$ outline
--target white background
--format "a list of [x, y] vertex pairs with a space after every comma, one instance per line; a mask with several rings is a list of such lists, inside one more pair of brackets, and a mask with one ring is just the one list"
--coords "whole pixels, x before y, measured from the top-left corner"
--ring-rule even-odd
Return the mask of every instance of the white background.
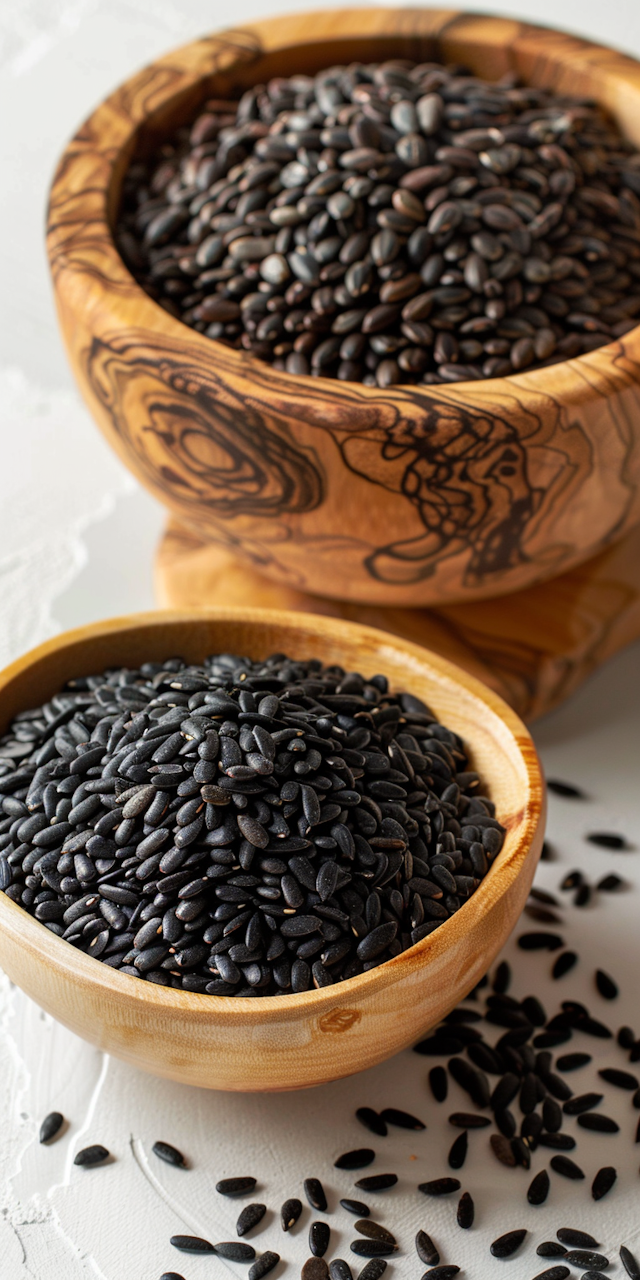
[[[415, 1192], [417, 1182], [446, 1172], [446, 1152], [455, 1134], [445, 1117], [468, 1104], [456, 1086], [442, 1109], [430, 1099], [425, 1081], [429, 1061], [408, 1053], [363, 1076], [308, 1094], [273, 1097], [216, 1095], [153, 1081], [95, 1052], [59, 1027], [0, 978], [0, 1274], [4, 1280], [156, 1280], [164, 1270], [177, 1269], [189, 1280], [235, 1272], [219, 1260], [182, 1258], [167, 1243], [172, 1232], [194, 1231], [214, 1240], [232, 1238], [237, 1207], [213, 1191], [219, 1177], [249, 1171], [260, 1177], [259, 1197], [275, 1209], [309, 1174], [326, 1178], [332, 1207], [353, 1186], [351, 1176], [330, 1170], [337, 1153], [368, 1139], [352, 1118], [358, 1104], [407, 1106], [428, 1122], [427, 1133], [376, 1140], [378, 1169], [398, 1171], [401, 1188], [375, 1206], [376, 1216], [396, 1230], [404, 1251], [387, 1275], [417, 1278], [422, 1270], [411, 1243], [419, 1225], [437, 1237], [443, 1261], [457, 1262], [470, 1280], [493, 1280], [498, 1272], [526, 1280], [548, 1265], [535, 1256], [534, 1245], [568, 1223], [590, 1228], [614, 1254], [622, 1240], [640, 1254], [638, 1149], [628, 1095], [607, 1090], [606, 1110], [622, 1123], [618, 1139], [580, 1133], [578, 1156], [590, 1179], [600, 1164], [616, 1164], [620, 1180], [610, 1197], [594, 1208], [586, 1184], [554, 1179], [549, 1204], [537, 1212], [525, 1207], [526, 1173], [502, 1169], [487, 1153], [487, 1134], [474, 1134], [462, 1181], [477, 1201], [477, 1225], [471, 1233], [458, 1230], [451, 1202], [426, 1201]], [[0, 279], [0, 664], [62, 628], [111, 614], [152, 607], [152, 560], [162, 514], [109, 453], [76, 396], [56, 329], [43, 248], [44, 207], [53, 165], [67, 138], [100, 99], [133, 70], [174, 45], [216, 28], [303, 4], [301, 0], [240, 0], [232, 6], [193, 0], [0, 0]], [[555, 891], [565, 871], [579, 865], [591, 879], [614, 869], [627, 877], [628, 889], [581, 912], [567, 903], [562, 933], [582, 957], [574, 975], [552, 984], [548, 956], [524, 958], [511, 941], [506, 950], [516, 969], [515, 995], [535, 989], [552, 1013], [560, 999], [575, 995], [614, 1027], [625, 1021], [640, 1025], [638, 998], [640, 647], [616, 659], [567, 706], [536, 726], [536, 738], [549, 773], [579, 781], [591, 797], [584, 805], [551, 799], [550, 833], [558, 858], [540, 869], [537, 882]], [[639, 0], [553, 0], [484, 4], [466, 5], [565, 27], [640, 55]], [[272, 1274], [294, 1276], [306, 1254], [307, 1211], [295, 1236], [283, 1237], [272, 1213], [256, 1242], [297, 1263]], [[532, 1229], [526, 1245], [511, 1263], [492, 1263], [487, 1246], [502, 1230], [522, 1225]], [[73, 1168], [74, 1151], [91, 1141], [105, 1142], [116, 1158], [110, 1166], [89, 1172]], [[584, 842], [587, 830], [620, 829], [634, 846], [627, 854], [603, 854]], [[70, 1126], [59, 1142], [47, 1150], [36, 1143], [40, 1118], [53, 1107], [66, 1113]], [[188, 1174], [159, 1164], [149, 1149], [158, 1136], [181, 1146], [194, 1164]], [[609, 1007], [593, 990], [595, 963], [616, 974], [622, 988], [618, 1003]], [[611, 1044], [578, 1042], [608, 1065], [626, 1066], [624, 1055]], [[348, 1220], [343, 1212], [331, 1214], [336, 1254], [348, 1254]], [[571, 1080], [578, 1092], [595, 1086], [596, 1062]], [[547, 1162], [539, 1149], [533, 1169]]]

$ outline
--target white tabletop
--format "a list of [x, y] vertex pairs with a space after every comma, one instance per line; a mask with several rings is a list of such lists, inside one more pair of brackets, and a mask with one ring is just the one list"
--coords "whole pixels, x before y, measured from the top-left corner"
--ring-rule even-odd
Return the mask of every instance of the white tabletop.
[[[618, 1137], [584, 1133], [568, 1120], [588, 1182], [569, 1182], [555, 1175], [547, 1206], [536, 1211], [526, 1205], [527, 1173], [503, 1168], [489, 1153], [486, 1131], [471, 1135], [469, 1156], [460, 1177], [476, 1202], [476, 1226], [466, 1233], [455, 1224], [455, 1201], [425, 1200], [416, 1184], [447, 1172], [446, 1153], [457, 1132], [446, 1122], [450, 1111], [468, 1109], [468, 1100], [454, 1083], [444, 1107], [433, 1102], [425, 1080], [433, 1061], [407, 1052], [369, 1073], [309, 1093], [272, 1096], [211, 1094], [148, 1078], [102, 1055], [60, 1027], [0, 977], [0, 1273], [4, 1280], [154, 1280], [170, 1269], [192, 1280], [247, 1271], [217, 1259], [181, 1256], [167, 1243], [174, 1232], [201, 1234], [211, 1240], [234, 1239], [238, 1204], [215, 1194], [218, 1178], [247, 1172], [259, 1178], [256, 1196], [271, 1209], [253, 1243], [283, 1253], [274, 1277], [299, 1275], [312, 1211], [306, 1209], [296, 1232], [284, 1237], [277, 1222], [280, 1202], [300, 1193], [304, 1176], [320, 1176], [330, 1194], [331, 1256], [349, 1256], [350, 1221], [336, 1201], [353, 1192], [354, 1175], [331, 1168], [339, 1152], [370, 1142], [378, 1154], [374, 1169], [399, 1173], [399, 1187], [385, 1197], [364, 1196], [377, 1218], [392, 1228], [403, 1248], [387, 1275], [408, 1280], [424, 1271], [412, 1248], [419, 1226], [434, 1235], [444, 1261], [458, 1264], [470, 1280], [494, 1280], [497, 1274], [528, 1280], [551, 1263], [535, 1256], [535, 1245], [566, 1224], [594, 1232], [612, 1257], [622, 1241], [640, 1255], [636, 1118], [627, 1094], [607, 1087], [604, 1108], [622, 1125]], [[144, 61], [205, 31], [304, 4], [304, 0], [239, 0], [232, 11], [208, 0], [4, 0], [0, 5], [0, 74], [1, 146], [0, 251], [3, 284], [0, 333], [0, 665], [62, 628], [105, 616], [153, 606], [152, 559], [163, 516], [104, 445], [75, 392], [57, 334], [45, 263], [42, 230], [46, 191], [55, 159], [70, 133], [105, 93]], [[585, 803], [551, 798], [549, 831], [557, 860], [541, 864], [535, 883], [555, 892], [566, 871], [579, 866], [591, 881], [615, 869], [629, 886], [580, 910], [562, 893], [565, 943], [580, 954], [580, 966], [560, 982], [551, 982], [548, 954], [523, 955], [512, 939], [504, 951], [514, 966], [514, 995], [538, 994], [551, 1015], [568, 996], [582, 1000], [614, 1029], [626, 1021], [640, 1030], [638, 984], [640, 647], [636, 645], [588, 683], [568, 705], [536, 725], [535, 736], [549, 775], [579, 783], [589, 795]], [[640, 55], [639, 0], [527, 0], [521, 16], [577, 30]], [[353, 1117], [359, 1105], [405, 1107], [427, 1122], [426, 1134], [392, 1130], [386, 1139], [369, 1138]], [[598, 1065], [626, 1067], [626, 1057], [614, 1043], [577, 1036], [572, 1046], [594, 1054], [594, 1062], [569, 1080], [578, 1091], [596, 1088]], [[509, 1264], [491, 1261], [488, 1245], [501, 1232], [521, 1225], [531, 1229], [526, 1245]], [[92, 1142], [103, 1142], [115, 1156], [113, 1163], [90, 1172], [73, 1167], [74, 1152]], [[50, 1109], [62, 1110], [70, 1126], [49, 1149], [36, 1141], [40, 1120]], [[620, 830], [634, 847], [628, 852], [606, 853], [585, 842], [587, 831]], [[588, 1188], [597, 1167], [615, 1164], [619, 1183], [605, 1200], [594, 1206]], [[175, 1143], [190, 1159], [189, 1172], [162, 1165], [150, 1152], [157, 1137]], [[620, 982], [620, 999], [608, 1005], [594, 990], [593, 972], [598, 964]], [[510, 12], [512, 1], [468, 2], [467, 8]], [[532, 1170], [548, 1165], [549, 1151], [536, 1151]]]

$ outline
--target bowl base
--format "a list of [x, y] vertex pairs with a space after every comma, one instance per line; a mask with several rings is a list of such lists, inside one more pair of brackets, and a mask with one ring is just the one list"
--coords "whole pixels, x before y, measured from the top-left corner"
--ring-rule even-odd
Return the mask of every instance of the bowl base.
[[250, 565], [234, 558], [226, 549], [201, 540], [178, 521], [170, 517], [156, 555], [156, 594], [160, 606], [183, 609], [240, 606], [304, 610], [378, 627], [436, 651], [455, 662], [496, 690], [522, 717], [530, 721], [560, 704], [601, 664], [640, 635], [640, 525], [591, 560], [547, 582], [506, 596], [431, 609], [357, 604], [323, 598], [273, 582]]

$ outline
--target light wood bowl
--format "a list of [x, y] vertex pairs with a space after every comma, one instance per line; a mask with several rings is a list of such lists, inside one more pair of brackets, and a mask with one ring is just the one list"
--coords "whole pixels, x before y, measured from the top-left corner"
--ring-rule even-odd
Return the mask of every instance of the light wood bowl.
[[51, 192], [48, 246], [61, 326], [78, 383], [103, 432], [144, 485], [188, 527], [290, 589], [357, 602], [411, 607], [496, 596], [554, 577], [594, 555], [640, 519], [640, 327], [587, 356], [501, 379], [433, 387], [367, 388], [357, 383], [294, 377], [201, 335], [167, 313], [137, 286], [116, 250], [113, 233], [123, 175], [135, 151], [150, 148], [177, 125], [194, 117], [203, 99], [234, 95], [274, 75], [309, 72], [337, 62], [401, 58], [462, 62], [484, 77], [496, 78], [513, 69], [531, 83], [599, 99], [635, 143], [640, 145], [640, 65], [626, 56], [564, 34], [506, 19], [429, 9], [375, 8], [289, 15], [205, 38], [170, 53], [124, 82], [85, 122], [62, 156]]
[[545, 795], [537, 754], [525, 726], [497, 695], [459, 668], [414, 644], [373, 629], [313, 615], [266, 610], [230, 609], [205, 614], [153, 613], [106, 621], [59, 636], [27, 654], [0, 674], [0, 733], [18, 710], [41, 703], [70, 677], [179, 654], [196, 661], [215, 651], [236, 651], [257, 658], [281, 650], [301, 658], [316, 656], [368, 674], [384, 671], [395, 689], [409, 689], [430, 703], [440, 718], [464, 737], [507, 831], [504, 847], [473, 897], [432, 935], [387, 963], [338, 985], [302, 994], [253, 999], [212, 997], [163, 988], [118, 972], [75, 949], [0, 893], [0, 966], [30, 997], [73, 1031], [108, 1052], [147, 1071], [194, 1085], [227, 1090], [286, 1090], [317, 1085], [373, 1066], [419, 1038], [465, 996], [488, 968], [514, 926], [527, 897], [543, 839]]

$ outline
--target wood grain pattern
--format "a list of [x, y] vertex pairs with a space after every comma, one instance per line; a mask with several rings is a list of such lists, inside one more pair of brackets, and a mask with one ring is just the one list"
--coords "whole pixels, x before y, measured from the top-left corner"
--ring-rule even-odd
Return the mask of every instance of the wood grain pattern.
[[444, 1016], [480, 979], [509, 935], [525, 903], [542, 843], [545, 811], [544, 787], [534, 746], [524, 725], [491, 690], [443, 659], [407, 641], [349, 623], [307, 614], [227, 608], [206, 614], [157, 613], [107, 621], [59, 636], [29, 653], [0, 674], [0, 732], [18, 710], [51, 695], [66, 678], [124, 664], [135, 664], [180, 653], [195, 661], [214, 651], [240, 651], [257, 658], [281, 650], [303, 658], [315, 656], [369, 673], [385, 670], [394, 688], [409, 688], [432, 704], [437, 714], [468, 741], [473, 766], [484, 778], [507, 832], [504, 847], [474, 896], [449, 920], [423, 941], [382, 966], [336, 986], [296, 995], [255, 999], [228, 999], [165, 989], [118, 972], [74, 949], [0, 893], [0, 966], [30, 997], [72, 1030], [108, 1052], [153, 1073], [199, 1086], [233, 1090], [279, 1090], [305, 1087], [336, 1079], [380, 1062], [418, 1038]]
[[640, 527], [596, 557], [550, 581], [499, 598], [426, 609], [366, 605], [331, 600], [280, 585], [226, 551], [199, 538], [175, 520], [170, 519], [156, 556], [156, 595], [162, 608], [242, 607], [248, 603], [260, 607], [304, 610], [375, 626], [437, 651], [492, 687], [528, 722], [542, 715], [570, 696], [595, 669], [640, 635]]
[[190, 117], [210, 93], [229, 95], [272, 75], [315, 70], [334, 62], [395, 56], [463, 61], [482, 75], [495, 76], [514, 68], [532, 82], [598, 98], [615, 114], [624, 132], [640, 143], [640, 65], [629, 58], [569, 36], [516, 22], [426, 9], [358, 9], [280, 18], [221, 33], [176, 50], [128, 80], [84, 124], [62, 157], [51, 193], [48, 246], [61, 324], [78, 384], [107, 437], [143, 483], [197, 536], [214, 543], [288, 589], [362, 603], [412, 607], [494, 597], [558, 576], [607, 547], [640, 520], [640, 328], [588, 355], [544, 369], [500, 379], [446, 386], [378, 389], [324, 379], [299, 379], [192, 331], [155, 304], [134, 282], [115, 249], [112, 230], [123, 172], [137, 147], [148, 147], [169, 128]]

